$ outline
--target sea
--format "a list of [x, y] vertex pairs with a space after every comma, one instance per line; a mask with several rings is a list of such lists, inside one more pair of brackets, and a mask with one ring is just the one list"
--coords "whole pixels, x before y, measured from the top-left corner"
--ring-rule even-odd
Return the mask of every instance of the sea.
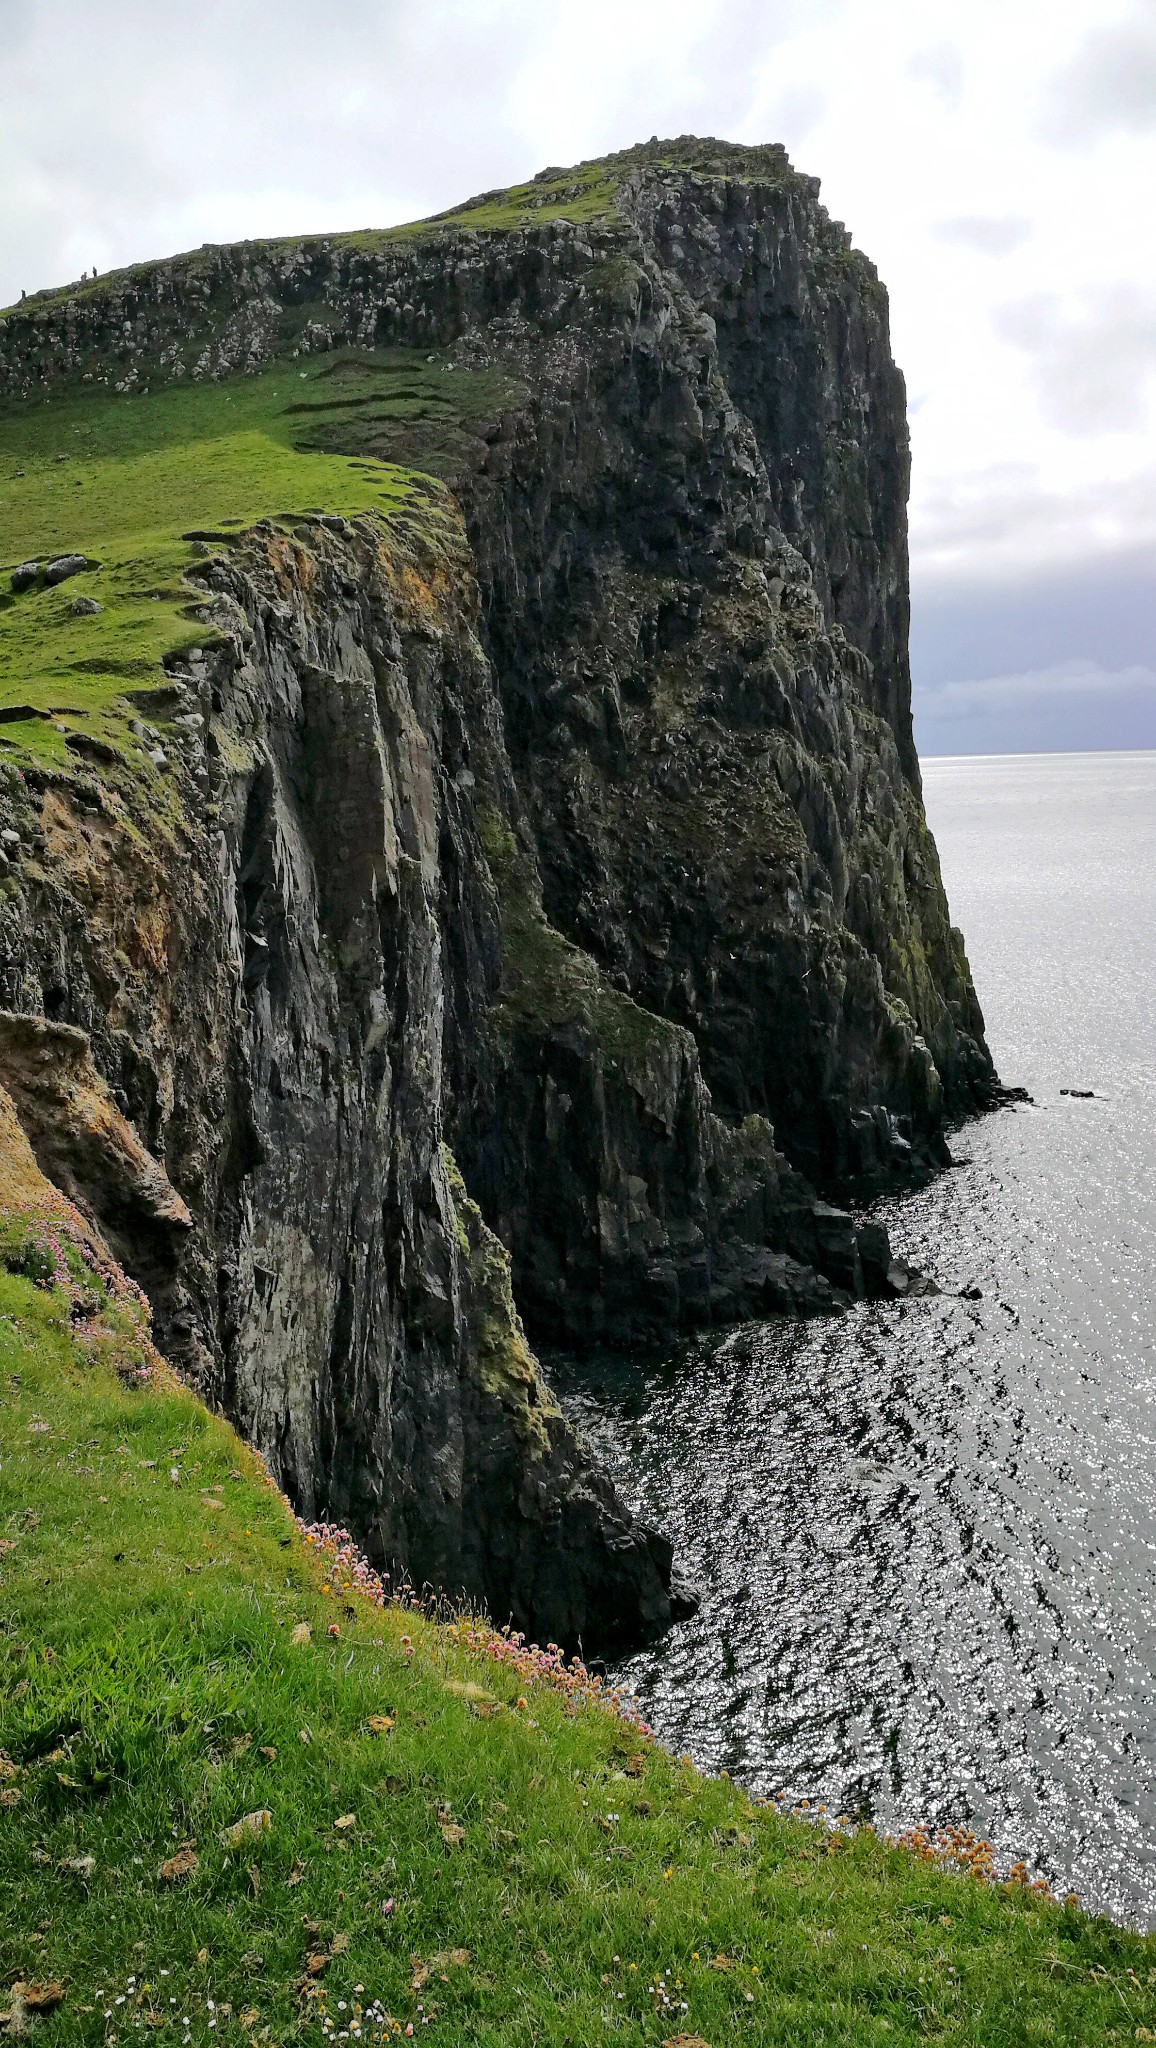
[[688, 1342], [664, 1358], [551, 1363], [568, 1409], [609, 1461], [634, 1508], [669, 1533], [703, 1600], [698, 1614], [613, 1670], [665, 1743], [758, 1792], [872, 1822], [884, 1832], [961, 1825], [990, 1840], [1001, 1868], [1021, 1859], [1057, 1891], [1136, 1926], [1156, 1926], [1156, 752], [927, 759], [924, 788], [954, 921], [961, 926], [1001, 1078], [1028, 1089], [1032, 1101], [972, 1120], [951, 1134], [955, 1165], [925, 1189], [878, 1204], [898, 1251], [933, 1277], [943, 1292], [921, 1300], [857, 1306], [835, 1320], [755, 1322]]

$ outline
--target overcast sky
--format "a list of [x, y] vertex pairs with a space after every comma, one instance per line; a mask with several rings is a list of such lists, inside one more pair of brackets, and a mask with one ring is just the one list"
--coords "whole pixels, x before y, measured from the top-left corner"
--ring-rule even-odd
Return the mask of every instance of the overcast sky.
[[748, 141], [781, 140], [878, 266], [891, 294], [894, 349], [908, 381], [913, 443], [912, 543], [917, 727], [924, 752], [1156, 744], [1156, 0], [600, 0], [203, 0], [0, 0], [0, 298], [211, 240], [389, 224], [438, 210], [474, 192], [650, 137], [690, 131]]

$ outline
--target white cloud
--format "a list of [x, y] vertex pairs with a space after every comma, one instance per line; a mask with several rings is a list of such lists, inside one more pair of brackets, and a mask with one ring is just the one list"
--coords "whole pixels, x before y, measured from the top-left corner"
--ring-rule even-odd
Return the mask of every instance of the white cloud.
[[510, 108], [510, 51], [532, 27], [528, 0], [488, 7], [477, 0], [342, 0], [339, 34], [331, 17], [303, 0], [283, 0], [274, 18], [254, 0], [208, 0], [158, 11], [138, 0], [107, 0], [96, 12], [78, 0], [60, 0], [51, 11], [29, 6], [0, 40], [0, 299], [77, 276], [94, 258], [102, 269], [211, 240], [392, 221], [435, 209], [484, 186], [526, 174], [525, 141]]
[[933, 224], [932, 232], [938, 240], [957, 244], [983, 255], [998, 257], [1006, 255], [1021, 247], [1031, 234], [1031, 221], [1020, 216], [963, 215]]
[[1045, 133], [1062, 145], [1076, 145], [1118, 132], [1145, 134], [1156, 131], [1156, 5], [1150, 0], [1118, 24], [1096, 28], [1054, 79], [1047, 109]]
[[828, 111], [828, 96], [816, 85], [799, 84], [784, 91], [769, 113], [767, 119], [767, 138], [782, 141], [790, 154], [805, 145]]
[[1121, 284], [1081, 294], [1067, 307], [1056, 295], [1039, 293], [997, 309], [994, 316], [998, 332], [1030, 355], [1046, 418], [1069, 434], [1110, 434], [1143, 430], [1147, 423], [1149, 394], [1156, 379], [1156, 295], [1148, 297], [1131, 285]]
[[958, 47], [946, 42], [919, 49], [912, 54], [906, 66], [907, 75], [915, 81], [929, 85], [947, 106], [955, 110], [961, 102], [964, 82], [964, 59]]

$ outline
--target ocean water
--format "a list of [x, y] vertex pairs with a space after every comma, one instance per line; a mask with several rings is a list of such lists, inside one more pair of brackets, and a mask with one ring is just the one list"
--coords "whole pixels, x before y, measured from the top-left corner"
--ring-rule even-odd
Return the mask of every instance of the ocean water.
[[1035, 1100], [966, 1125], [951, 1141], [959, 1164], [926, 1190], [881, 1206], [898, 1249], [936, 1277], [944, 1294], [916, 1302], [860, 1306], [833, 1322], [749, 1324], [658, 1361], [555, 1367], [568, 1407], [609, 1459], [631, 1503], [669, 1532], [704, 1596], [700, 1614], [618, 1668], [663, 1740], [757, 1789], [869, 1816], [888, 1832], [917, 1821], [967, 1824], [1094, 1908], [1152, 1927], [1156, 1915], [1156, 753], [928, 760], [925, 794], [955, 921], [962, 925], [998, 1068]]

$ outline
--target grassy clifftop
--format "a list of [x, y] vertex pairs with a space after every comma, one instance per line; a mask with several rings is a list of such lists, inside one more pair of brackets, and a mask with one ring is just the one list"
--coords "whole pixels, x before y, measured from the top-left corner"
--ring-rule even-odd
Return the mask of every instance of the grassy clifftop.
[[[726, 177], [752, 183], [783, 185], [794, 182], [817, 190], [817, 182], [794, 171], [782, 145], [738, 145], [689, 135], [642, 144], [570, 167], [554, 166], [508, 188], [495, 188], [434, 215], [383, 229], [347, 230], [324, 236], [272, 237], [234, 246], [270, 258], [309, 246], [357, 254], [376, 254], [391, 247], [416, 246], [459, 232], [508, 232], [560, 220], [576, 224], [612, 221], [616, 218], [616, 195], [623, 178], [642, 173]], [[70, 300], [81, 306], [147, 277], [154, 266], [146, 262], [35, 293], [19, 304], [0, 310], [0, 315], [46, 310]], [[173, 259], [194, 280], [215, 250], [214, 244]]]
[[[559, 220], [575, 223], [610, 219], [614, 217], [615, 178], [608, 174], [609, 159], [552, 171], [507, 188], [496, 188], [432, 216], [388, 228], [348, 230], [324, 236], [272, 237], [233, 246], [250, 254], [273, 257], [309, 246], [357, 255], [420, 245], [456, 232], [505, 232]], [[46, 289], [0, 311], [0, 317], [50, 309], [68, 300], [80, 305], [103, 299], [110, 290], [121, 290], [150, 275], [156, 265], [144, 262], [65, 286]], [[209, 254], [216, 254], [216, 244], [169, 260], [194, 280]]]
[[1152, 1943], [988, 1875], [972, 1844], [956, 1850], [978, 1876], [861, 1832], [834, 1831], [761, 1805], [667, 1754], [595, 1687], [465, 1617], [439, 1623], [382, 1598], [350, 1549], [308, 1540], [250, 1452], [175, 1379], [150, 1347], [141, 1304], [79, 1219], [40, 1177], [5, 1097], [0, 1099], [0, 1193], [5, 1215], [0, 1286], [0, 2020], [8, 2035], [64, 2042], [369, 2042], [426, 2034], [449, 2043], [727, 2043], [1086, 2042], [1153, 2038], [1156, 2022]]
[[[414, 351], [394, 350], [281, 363], [259, 374], [129, 395], [94, 389], [11, 409], [0, 425], [0, 742], [58, 765], [67, 760], [70, 734], [114, 744], [143, 769], [148, 742], [133, 738], [123, 692], [161, 682], [161, 659], [207, 640], [196, 614], [198, 595], [181, 577], [215, 547], [228, 546], [262, 518], [291, 530], [304, 515], [373, 516], [386, 524], [417, 522], [426, 530], [453, 515], [431, 471], [446, 467], [474, 420], [501, 400], [500, 379], [429, 364]], [[64, 554], [81, 554], [94, 566], [53, 587], [44, 578], [49, 561]], [[26, 561], [40, 562], [40, 577], [18, 594], [9, 589], [11, 571]]]

